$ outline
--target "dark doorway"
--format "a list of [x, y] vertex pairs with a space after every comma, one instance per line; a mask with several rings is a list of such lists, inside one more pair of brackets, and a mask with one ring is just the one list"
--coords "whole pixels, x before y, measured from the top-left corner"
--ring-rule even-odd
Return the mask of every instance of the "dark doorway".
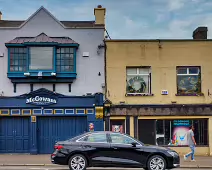
[[141, 120], [142, 119], [138, 120], [138, 134], [139, 140], [145, 144], [148, 144], [155, 145], [156, 143], [155, 130], [156, 132], [156, 121], [154, 120], [145, 120], [147, 119]]

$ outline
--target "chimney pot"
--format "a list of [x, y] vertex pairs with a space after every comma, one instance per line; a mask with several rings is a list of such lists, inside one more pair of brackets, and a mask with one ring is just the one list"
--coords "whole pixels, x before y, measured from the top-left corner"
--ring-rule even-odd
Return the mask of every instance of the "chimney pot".
[[96, 7], [101, 8], [102, 8], [102, 5], [99, 5]]
[[200, 39], [198, 40], [207, 39], [207, 35], [208, 29], [207, 27], [202, 27], [204, 26], [196, 28], [193, 32], [193, 39], [198, 39], [196, 40]]
[[0, 20], [2, 20], [2, 12], [0, 10]]

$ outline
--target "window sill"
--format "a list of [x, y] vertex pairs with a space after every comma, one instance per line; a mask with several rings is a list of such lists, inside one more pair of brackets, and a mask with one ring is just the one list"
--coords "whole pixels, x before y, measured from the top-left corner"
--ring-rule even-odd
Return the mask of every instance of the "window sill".
[[202, 93], [198, 93], [200, 94], [175, 94], [175, 96], [204, 96], [204, 94]]
[[154, 94], [144, 93], [126, 93], [125, 96], [154, 96]]

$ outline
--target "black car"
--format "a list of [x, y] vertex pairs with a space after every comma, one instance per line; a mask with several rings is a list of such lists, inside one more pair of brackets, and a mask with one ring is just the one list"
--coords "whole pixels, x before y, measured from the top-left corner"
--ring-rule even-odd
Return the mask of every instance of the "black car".
[[170, 149], [164, 147], [152, 146], [148, 146], [126, 134], [112, 132], [98, 131], [96, 132], [89, 132], [84, 134], [65, 141], [57, 142], [55, 145], [55, 150], [51, 157], [52, 163], [62, 165], [69, 165], [70, 170], [84, 170], [88, 167], [116, 167], [139, 168], [143, 168], [147, 170], [162, 170], [175, 168], [180, 166], [180, 159], [178, 153]]

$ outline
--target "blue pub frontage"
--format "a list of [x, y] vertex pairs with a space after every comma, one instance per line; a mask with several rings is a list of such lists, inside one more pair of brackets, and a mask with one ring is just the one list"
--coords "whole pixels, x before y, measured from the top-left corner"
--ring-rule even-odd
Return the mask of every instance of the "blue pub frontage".
[[97, 93], [92, 95], [80, 96], [68, 96], [61, 94], [42, 88], [39, 89], [19, 96], [9, 97], [0, 97], [0, 147], [0, 153], [19, 153], [42, 154], [47, 154], [53, 151], [55, 142], [68, 139], [87, 131], [96, 130], [94, 131], [104, 130], [103, 115], [103, 93]]

